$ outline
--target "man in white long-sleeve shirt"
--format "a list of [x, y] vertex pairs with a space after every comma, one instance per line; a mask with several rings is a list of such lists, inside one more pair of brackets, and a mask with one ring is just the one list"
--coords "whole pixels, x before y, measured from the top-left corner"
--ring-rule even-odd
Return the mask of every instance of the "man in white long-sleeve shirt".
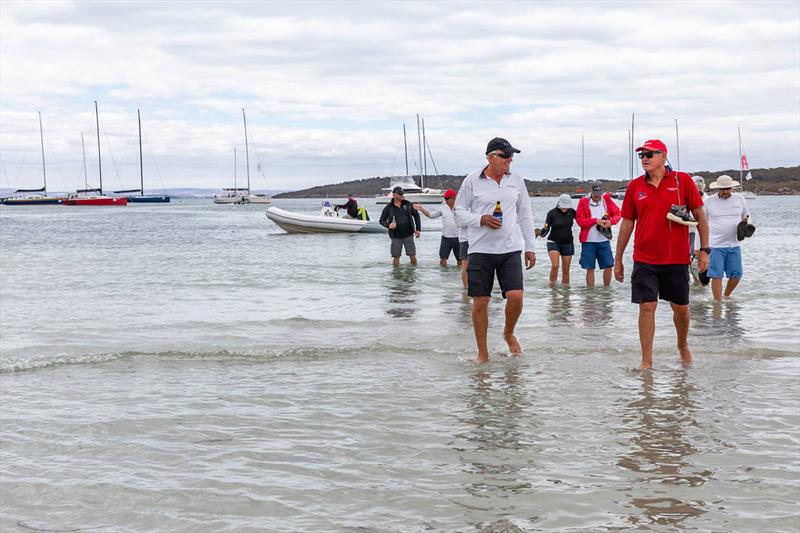
[[523, 249], [526, 269], [532, 268], [537, 260], [534, 251], [535, 240], [530, 200], [523, 178], [509, 170], [514, 154], [521, 152], [503, 138], [494, 138], [488, 143], [486, 151], [488, 165], [482, 169], [469, 174], [463, 181], [456, 198], [455, 209], [455, 219], [458, 226], [467, 226], [469, 247], [467, 274], [468, 280], [468, 294], [473, 298], [472, 317], [478, 352], [478, 363], [488, 362], [488, 307], [494, 279], [496, 274], [503, 296], [506, 300], [503, 336], [512, 354], [518, 356], [522, 354], [522, 348], [513, 333], [523, 307], [523, 275], [521, 257]]

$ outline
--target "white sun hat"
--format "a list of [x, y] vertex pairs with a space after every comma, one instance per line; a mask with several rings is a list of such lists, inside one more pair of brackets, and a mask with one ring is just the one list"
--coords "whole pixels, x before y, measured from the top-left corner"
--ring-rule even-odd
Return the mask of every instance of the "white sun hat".
[[710, 189], [722, 189], [729, 188], [738, 187], [740, 184], [728, 175], [720, 175], [715, 182], [710, 183]]
[[558, 201], [557, 206], [559, 208], [572, 208], [572, 200], [569, 194], [561, 194]]

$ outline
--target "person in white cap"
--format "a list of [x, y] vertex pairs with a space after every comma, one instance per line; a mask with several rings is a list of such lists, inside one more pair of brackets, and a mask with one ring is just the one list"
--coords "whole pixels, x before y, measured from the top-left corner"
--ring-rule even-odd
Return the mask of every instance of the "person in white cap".
[[514, 333], [523, 305], [523, 256], [526, 270], [532, 268], [536, 262], [534, 232], [531, 203], [524, 179], [519, 174], [509, 171], [514, 155], [521, 152], [504, 138], [493, 138], [486, 146], [487, 165], [471, 173], [463, 180], [456, 198], [455, 217], [458, 226], [467, 226], [469, 249], [467, 273], [468, 281], [468, 294], [472, 299], [472, 322], [478, 350], [477, 362], [482, 363], [488, 362], [488, 308], [496, 276], [506, 302], [503, 337], [512, 355], [522, 356], [522, 348]]
[[[700, 240], [698, 236], [698, 231], [696, 226], [689, 226], [689, 232], [690, 254], [691, 258], [690, 269], [696, 285], [703, 284], [704, 286], [708, 284], [708, 279], [704, 274], [701, 276], [696, 267], [696, 256], [700, 246]], [[691, 177], [704, 202], [708, 195], [705, 192], [705, 182], [702, 176], [695, 175]]]
[[570, 194], [561, 194], [556, 206], [547, 213], [544, 226], [540, 232], [540, 236], [547, 237], [547, 249], [551, 264], [549, 279], [551, 287], [555, 285], [558, 279], [559, 263], [561, 263], [562, 271], [562, 285], [570, 285], [570, 266], [574, 250], [573, 226], [576, 214]]
[[723, 297], [722, 284], [723, 275], [729, 278], [723, 294], [727, 300], [739, 283], [743, 274], [741, 248], [736, 230], [742, 222], [747, 222], [749, 215], [746, 201], [741, 195], [733, 193], [733, 188], [740, 184], [727, 175], [722, 175], [710, 184], [710, 188], [718, 193], [707, 198], [704, 207], [709, 226], [709, 244], [711, 251], [707, 276], [711, 279], [712, 293], [715, 301], [721, 301]]

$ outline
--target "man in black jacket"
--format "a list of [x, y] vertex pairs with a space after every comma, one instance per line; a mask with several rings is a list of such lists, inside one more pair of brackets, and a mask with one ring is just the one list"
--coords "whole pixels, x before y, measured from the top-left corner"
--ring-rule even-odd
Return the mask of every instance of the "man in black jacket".
[[340, 205], [335, 205], [334, 210], [338, 212], [339, 209], [345, 209], [348, 214], [344, 218], [358, 219], [358, 205], [354, 195], [352, 193], [347, 195], [347, 203]]
[[403, 247], [413, 266], [417, 264], [414, 238], [420, 238], [421, 221], [419, 213], [414, 209], [411, 203], [404, 198], [404, 190], [398, 186], [392, 190], [392, 200], [384, 207], [379, 220], [381, 225], [388, 228], [391, 242], [390, 249], [393, 267], [399, 265], [400, 257]]

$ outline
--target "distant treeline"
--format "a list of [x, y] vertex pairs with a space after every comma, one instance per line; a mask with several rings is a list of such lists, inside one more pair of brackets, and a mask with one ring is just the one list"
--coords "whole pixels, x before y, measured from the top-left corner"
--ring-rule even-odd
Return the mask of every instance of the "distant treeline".
[[[277, 194], [274, 198], [342, 198], [351, 193], [360, 198], [368, 198], [382, 194], [381, 189], [388, 187], [392, 178], [388, 177], [373, 177]], [[751, 169], [753, 179], [744, 183], [744, 188], [760, 195], [800, 194], [800, 166], [763, 169]], [[575, 178], [558, 178], [539, 181], [526, 180], [527, 189], [532, 196], [556, 196], [562, 193], [583, 192], [587, 190], [588, 180], [583, 182]], [[452, 188], [457, 190], [465, 176], [461, 175], [437, 175], [426, 177], [426, 186], [444, 189]], [[722, 171], [703, 171], [693, 173], [705, 178], [707, 185], [723, 174], [727, 174], [739, 181], [739, 170], [724, 170]], [[602, 180], [608, 192], [628, 185], [628, 180]], [[415, 179], [419, 184], [419, 177]]]

